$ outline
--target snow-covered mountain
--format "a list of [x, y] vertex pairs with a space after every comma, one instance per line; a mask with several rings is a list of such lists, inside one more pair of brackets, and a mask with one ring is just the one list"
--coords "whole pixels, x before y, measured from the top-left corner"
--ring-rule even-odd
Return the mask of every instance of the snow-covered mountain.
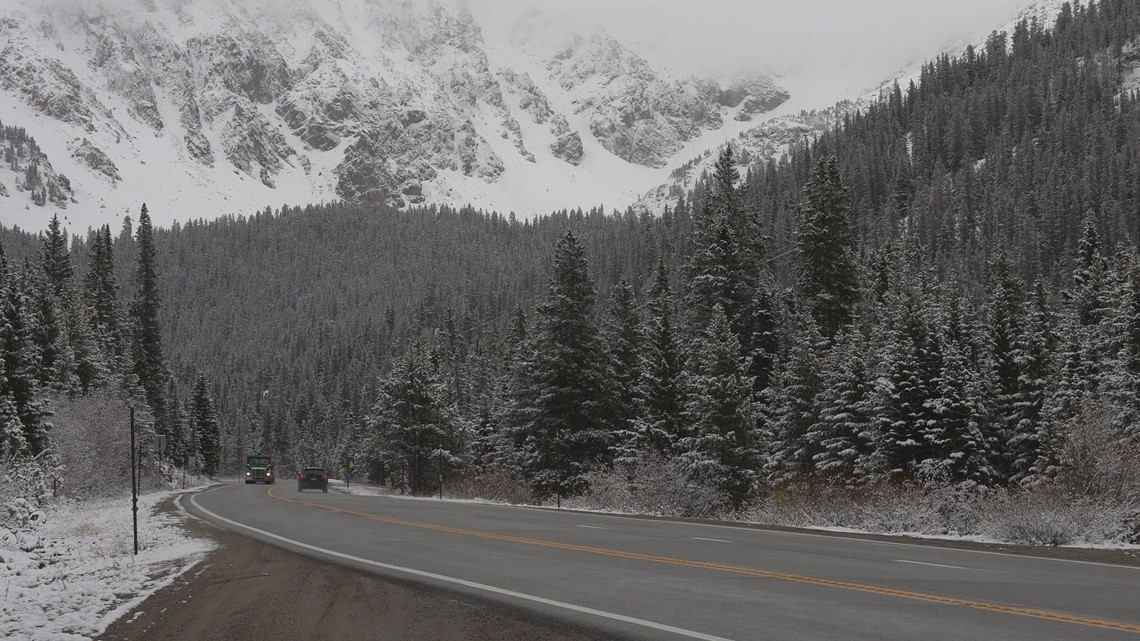
[[757, 74], [727, 83], [679, 75], [654, 65], [595, 25], [574, 25], [545, 13], [531, 12], [511, 24], [486, 30], [464, 6], [441, 0], [4, 0], [0, 4], [0, 141], [8, 171], [0, 166], [0, 222], [38, 229], [57, 210], [74, 230], [119, 219], [146, 201], [158, 223], [254, 211], [264, 207], [342, 199], [404, 206], [425, 202], [474, 205], [527, 215], [587, 203], [626, 204], [663, 179], [670, 166], [749, 127], [749, 121], [783, 104], [790, 96], [769, 77]]

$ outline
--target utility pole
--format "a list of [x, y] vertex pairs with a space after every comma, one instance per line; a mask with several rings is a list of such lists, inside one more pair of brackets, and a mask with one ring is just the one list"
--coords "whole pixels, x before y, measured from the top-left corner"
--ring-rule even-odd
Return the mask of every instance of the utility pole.
[[135, 450], [135, 425], [134, 408], [130, 406], [131, 469], [132, 491], [132, 515], [133, 525], [134, 555], [138, 555], [138, 527], [137, 516], [138, 490], [139, 480], [137, 474]]
[[443, 452], [441, 447], [438, 451], [438, 457], [437, 455], [438, 464], [437, 462], [439, 477], [439, 499], [442, 500], [443, 498]]

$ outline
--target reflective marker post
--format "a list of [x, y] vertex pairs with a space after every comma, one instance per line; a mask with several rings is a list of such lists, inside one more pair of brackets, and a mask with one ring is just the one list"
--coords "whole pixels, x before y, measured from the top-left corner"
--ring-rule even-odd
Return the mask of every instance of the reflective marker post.
[[132, 492], [132, 511], [133, 527], [134, 549], [134, 555], [138, 555], [138, 535], [137, 518], [138, 486], [139, 482], [136, 470], [135, 443], [135, 428], [134, 409], [132, 405], [130, 408], [131, 468]]

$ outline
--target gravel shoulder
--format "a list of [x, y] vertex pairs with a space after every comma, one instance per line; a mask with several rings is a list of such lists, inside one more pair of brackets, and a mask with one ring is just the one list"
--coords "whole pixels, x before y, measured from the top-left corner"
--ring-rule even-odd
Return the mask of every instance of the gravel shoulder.
[[192, 517], [184, 525], [194, 535], [213, 539], [218, 545], [202, 562], [109, 626], [100, 639], [107, 641], [218, 641], [234, 639], [271, 639], [411, 641], [485, 639], [551, 641], [604, 641], [616, 638], [536, 616], [525, 611], [396, 580], [379, 577], [304, 557], [214, 526]]

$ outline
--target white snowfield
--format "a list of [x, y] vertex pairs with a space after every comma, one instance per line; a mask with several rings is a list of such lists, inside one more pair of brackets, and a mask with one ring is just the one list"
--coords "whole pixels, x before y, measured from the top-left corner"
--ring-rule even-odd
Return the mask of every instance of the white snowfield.
[[193, 538], [178, 524], [185, 516], [181, 513], [155, 513], [156, 505], [182, 492], [169, 491], [143, 495], [139, 501], [139, 556], [133, 556], [130, 498], [61, 505], [48, 510], [45, 523], [32, 533], [0, 530], [0, 639], [31, 641], [72, 641], [99, 636], [109, 625], [198, 563], [215, 546], [211, 541]]

